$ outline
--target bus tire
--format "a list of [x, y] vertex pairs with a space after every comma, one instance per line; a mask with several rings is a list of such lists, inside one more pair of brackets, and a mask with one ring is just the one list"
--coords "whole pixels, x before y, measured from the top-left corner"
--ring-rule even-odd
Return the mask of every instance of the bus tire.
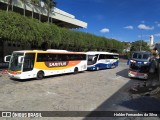
[[115, 68], [116, 66], [117, 65], [113, 64], [111, 65], [111, 69]]
[[37, 74], [37, 78], [36, 76], [37, 80], [42, 80], [44, 77], [44, 72], [43, 71], [39, 71]]
[[96, 67], [96, 71], [100, 70], [99, 69], [99, 67]]
[[78, 67], [74, 68], [74, 74], [77, 74], [78, 72]]

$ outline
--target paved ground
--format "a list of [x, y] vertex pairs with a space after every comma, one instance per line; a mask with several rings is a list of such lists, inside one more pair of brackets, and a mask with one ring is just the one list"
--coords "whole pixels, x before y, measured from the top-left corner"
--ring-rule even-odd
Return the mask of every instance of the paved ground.
[[[131, 79], [127, 77], [127, 68], [129, 68], [124, 61], [120, 63], [119, 67], [112, 69], [103, 70], [94, 72], [88, 72], [88, 71], [75, 75], [71, 74], [49, 77], [42, 80], [34, 80], [34, 79], [26, 81], [17, 81], [9, 79], [6, 74], [0, 77], [0, 111], [116, 111], [147, 111], [151, 110], [160, 111], [160, 104], [159, 97], [151, 96], [131, 95], [128, 91], [135, 83], [144, 82], [143, 80]], [[109, 119], [124, 120], [144, 120], [144, 119], [148, 120], [151, 118], [125, 118], [121, 117], [119, 118], [91, 118], [94, 119], [105, 120]], [[84, 117], [78, 118], [54, 118], [54, 119], [71, 120], [87, 120], [90, 118]], [[156, 117], [151, 119], [155, 120], [160, 119]], [[2, 118], [5, 120], [9, 120], [9, 118]], [[146, 82], [152, 85], [152, 82]], [[52, 120], [53, 118], [44, 118]], [[31, 118], [26, 118], [28, 120]], [[17, 120], [17, 118], [14, 119]]]

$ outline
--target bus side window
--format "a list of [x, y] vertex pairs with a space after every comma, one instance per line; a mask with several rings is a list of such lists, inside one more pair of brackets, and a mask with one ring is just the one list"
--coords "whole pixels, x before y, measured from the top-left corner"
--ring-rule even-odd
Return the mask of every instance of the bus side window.
[[61, 61], [66, 61], [66, 54], [62, 54], [60, 55]]
[[54, 54], [53, 58], [54, 56], [53, 61], [58, 61], [58, 55]]
[[64, 61], [69, 61], [70, 59], [68, 54], [65, 54], [65, 58]]
[[48, 61], [55, 61], [55, 54], [48, 54]]
[[38, 53], [37, 58], [37, 62], [44, 62], [45, 60], [45, 54], [41, 53]]
[[86, 55], [81, 54], [80, 56], [80, 60], [86, 60]]
[[75, 60], [74, 59], [74, 54], [70, 54], [69, 56], [71, 61]]
[[100, 55], [99, 60], [104, 59], [105, 59], [105, 55], [101, 54]]

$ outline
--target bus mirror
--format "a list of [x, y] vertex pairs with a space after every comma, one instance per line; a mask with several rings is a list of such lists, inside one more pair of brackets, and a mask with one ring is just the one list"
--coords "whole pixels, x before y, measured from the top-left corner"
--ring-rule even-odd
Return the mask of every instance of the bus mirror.
[[10, 61], [11, 55], [8, 55], [4, 57], [4, 62], [9, 62]]
[[22, 63], [23, 61], [24, 56], [23, 58], [23, 56], [19, 56], [18, 59], [18, 63]]

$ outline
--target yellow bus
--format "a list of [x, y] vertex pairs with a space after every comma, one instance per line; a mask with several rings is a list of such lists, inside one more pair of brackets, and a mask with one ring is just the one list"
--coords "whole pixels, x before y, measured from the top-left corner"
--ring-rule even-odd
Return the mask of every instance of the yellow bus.
[[26, 50], [24, 51], [14, 51], [12, 54], [12, 55], [5, 56], [4, 60], [5, 62], [9, 62], [8, 73], [8, 74], [11, 78], [22, 79], [28, 79], [32, 78], [43, 79], [44, 76], [48, 76], [60, 74], [69, 73], [76, 73], [80, 71], [85, 71], [87, 68], [87, 57], [85, 53], [81, 52], [71, 52], [64, 50], [49, 50], [45, 51], [35, 50]]

